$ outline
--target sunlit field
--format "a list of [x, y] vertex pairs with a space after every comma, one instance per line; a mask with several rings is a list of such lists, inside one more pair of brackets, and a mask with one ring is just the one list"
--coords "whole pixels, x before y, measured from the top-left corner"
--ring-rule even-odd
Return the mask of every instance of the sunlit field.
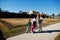
[[[14, 25], [12, 27], [14, 28], [9, 29], [9, 27], [1, 22], [0, 23], [0, 28], [2, 31], [5, 38], [6, 36], [6, 38], [14, 36], [25, 33], [27, 26], [28, 19], [31, 19], [32, 21], [32, 18], [0, 18], [0, 20], [2, 20], [8, 23], [10, 24], [8, 25]], [[45, 26], [51, 25], [57, 23], [59, 23], [60, 21], [60, 19], [47, 18], [44, 18], [43, 22], [42, 23], [42, 27], [47, 27]]]
[[[18, 25], [22, 25], [27, 24], [28, 20], [29, 19], [33, 20], [31, 19], [33, 18], [2, 18], [1, 20], [5, 21], [9, 23], [10, 23], [15, 26]], [[49, 22], [49, 24], [53, 23], [60, 22], [60, 19], [56, 19], [50, 18], [45, 18], [42, 23], [44, 24], [48, 24]]]

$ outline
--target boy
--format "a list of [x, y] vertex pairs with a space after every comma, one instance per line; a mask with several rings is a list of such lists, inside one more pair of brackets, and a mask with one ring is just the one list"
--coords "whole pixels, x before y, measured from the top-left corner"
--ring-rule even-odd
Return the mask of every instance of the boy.
[[28, 26], [26, 32], [26, 33], [30, 33], [31, 23], [31, 21], [30, 18], [27, 24]]

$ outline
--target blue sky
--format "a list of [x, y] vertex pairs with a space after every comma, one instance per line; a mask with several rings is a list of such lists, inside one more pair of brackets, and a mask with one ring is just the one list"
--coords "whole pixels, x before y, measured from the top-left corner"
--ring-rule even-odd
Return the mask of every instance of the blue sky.
[[50, 14], [55, 13], [56, 14], [60, 13], [60, 0], [0, 0], [0, 7], [5, 10], [7, 10], [13, 12], [19, 12], [20, 10], [24, 11], [28, 11], [33, 10], [40, 12], [45, 12], [43, 13]]

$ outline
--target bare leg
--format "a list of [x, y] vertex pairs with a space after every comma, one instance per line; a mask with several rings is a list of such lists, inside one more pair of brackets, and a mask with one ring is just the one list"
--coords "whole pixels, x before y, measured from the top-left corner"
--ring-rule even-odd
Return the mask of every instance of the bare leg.
[[42, 31], [42, 23], [40, 23], [40, 31]]
[[28, 28], [27, 26], [26, 33], [28, 33]]

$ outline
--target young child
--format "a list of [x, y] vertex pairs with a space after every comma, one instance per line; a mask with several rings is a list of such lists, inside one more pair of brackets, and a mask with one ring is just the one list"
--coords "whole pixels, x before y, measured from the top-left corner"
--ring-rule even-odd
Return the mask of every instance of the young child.
[[36, 28], [36, 20], [35, 16], [32, 20], [34, 28], [35, 31]]
[[31, 20], [30, 18], [27, 24], [28, 27], [27, 28], [26, 33], [30, 33], [31, 24]]
[[34, 24], [32, 20], [31, 23], [31, 32], [33, 32], [35, 27], [34, 28]]

